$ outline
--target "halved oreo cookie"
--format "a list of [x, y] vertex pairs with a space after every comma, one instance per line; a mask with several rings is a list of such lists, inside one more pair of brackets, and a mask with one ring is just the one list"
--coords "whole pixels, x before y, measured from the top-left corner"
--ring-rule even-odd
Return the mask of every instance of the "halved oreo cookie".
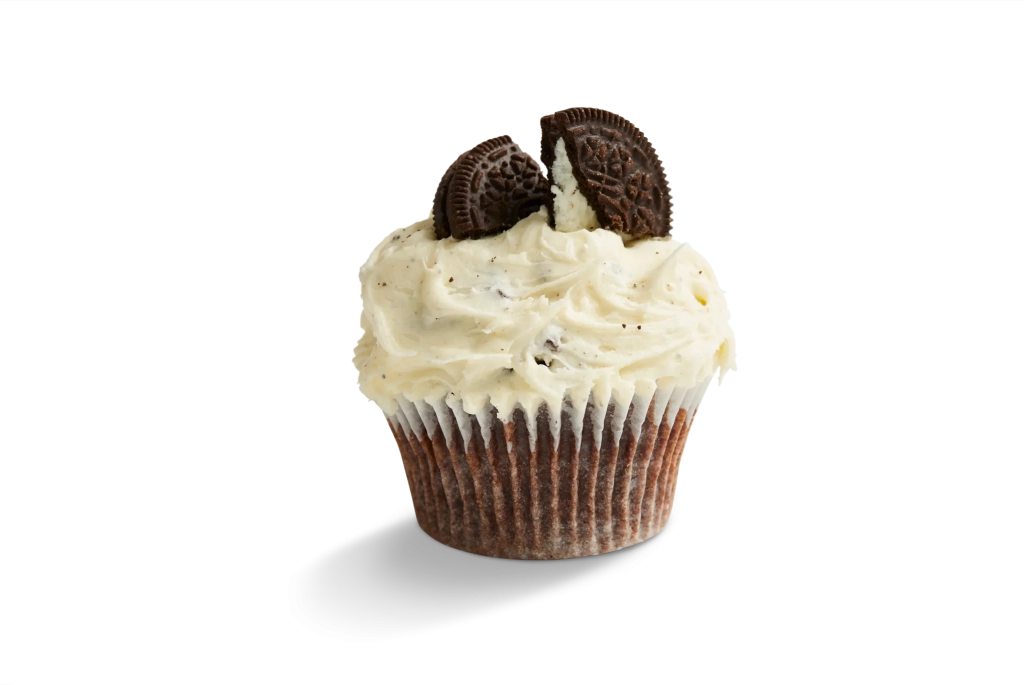
[[444, 175], [436, 193], [434, 205], [435, 232], [439, 239], [450, 236], [457, 239], [480, 238], [507, 230], [520, 220], [539, 210], [550, 193], [548, 181], [537, 163], [520, 149], [507, 135], [484, 142], [460, 156]]
[[567, 155], [580, 190], [604, 227], [636, 237], [647, 236], [659, 237], [668, 235], [671, 229], [671, 197], [661, 164], [654, 149], [640, 130], [621, 116], [595, 108], [572, 108], [542, 118], [542, 160], [551, 172], [557, 139], [564, 138]]

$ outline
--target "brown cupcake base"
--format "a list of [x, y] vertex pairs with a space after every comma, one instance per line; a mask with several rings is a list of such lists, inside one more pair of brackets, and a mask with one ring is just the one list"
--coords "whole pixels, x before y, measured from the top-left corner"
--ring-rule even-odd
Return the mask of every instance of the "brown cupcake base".
[[[440, 404], [402, 402], [404, 408], [388, 419], [404, 463], [418, 523], [431, 537], [451, 547], [481, 555], [521, 559], [556, 559], [602, 554], [641, 542], [660, 532], [670, 516], [681, 454], [705, 384], [678, 398], [631, 403], [623, 416], [613, 403], [602, 418], [589, 403], [578, 438], [572, 427], [572, 407], [564, 407], [555, 441], [546, 406], [539, 410], [533, 439], [525, 412], [518, 408], [507, 423], [498, 420], [492, 407], [485, 427], [476, 417]], [[633, 414], [645, 411], [642, 422]]]

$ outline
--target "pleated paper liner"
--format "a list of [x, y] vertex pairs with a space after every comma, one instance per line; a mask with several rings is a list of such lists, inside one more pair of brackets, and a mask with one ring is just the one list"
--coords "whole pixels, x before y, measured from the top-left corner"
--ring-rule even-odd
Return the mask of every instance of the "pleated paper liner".
[[480, 414], [466, 414], [458, 404], [399, 401], [399, 411], [388, 419], [403, 459], [418, 523], [432, 538], [457, 549], [489, 556], [522, 559], [556, 559], [602, 554], [644, 541], [662, 530], [671, 512], [680, 458], [697, 407], [711, 379], [689, 389], [659, 390], [649, 397], [635, 396], [627, 407], [612, 403], [602, 412], [589, 402], [581, 418], [568, 401], [555, 421], [543, 405], [533, 424], [519, 407], [507, 422], [498, 421], [494, 407]]

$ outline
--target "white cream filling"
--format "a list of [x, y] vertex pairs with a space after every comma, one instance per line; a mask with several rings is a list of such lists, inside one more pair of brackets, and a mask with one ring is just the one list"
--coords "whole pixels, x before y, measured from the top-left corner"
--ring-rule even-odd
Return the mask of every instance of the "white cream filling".
[[584, 197], [573, 174], [571, 164], [567, 156], [564, 139], [559, 138], [555, 147], [555, 159], [552, 166], [552, 190], [554, 201], [555, 226], [556, 230], [565, 232], [583, 229], [592, 229], [601, 227], [596, 213]]

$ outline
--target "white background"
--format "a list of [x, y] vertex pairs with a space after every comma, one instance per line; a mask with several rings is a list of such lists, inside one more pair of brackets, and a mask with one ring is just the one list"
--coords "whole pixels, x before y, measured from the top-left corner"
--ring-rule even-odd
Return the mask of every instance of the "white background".
[[[1024, 454], [1022, 447], [1024, 196], [1024, 4], [353, 5], [355, 4], [0, 4], [0, 683], [680, 682], [707, 683], [1018, 683], [1024, 680]], [[436, 544], [417, 529], [400, 459], [382, 414], [358, 393], [351, 357], [359, 332], [358, 267], [387, 232], [427, 217], [437, 180], [457, 154], [504, 133], [538, 157], [540, 116], [570, 106], [596, 106], [622, 114], [644, 129], [664, 161], [675, 199], [674, 235], [708, 257], [729, 296], [740, 368], [709, 392], [686, 449], [672, 522], [657, 539], [624, 552], [583, 560], [526, 563], [475, 557]]]

